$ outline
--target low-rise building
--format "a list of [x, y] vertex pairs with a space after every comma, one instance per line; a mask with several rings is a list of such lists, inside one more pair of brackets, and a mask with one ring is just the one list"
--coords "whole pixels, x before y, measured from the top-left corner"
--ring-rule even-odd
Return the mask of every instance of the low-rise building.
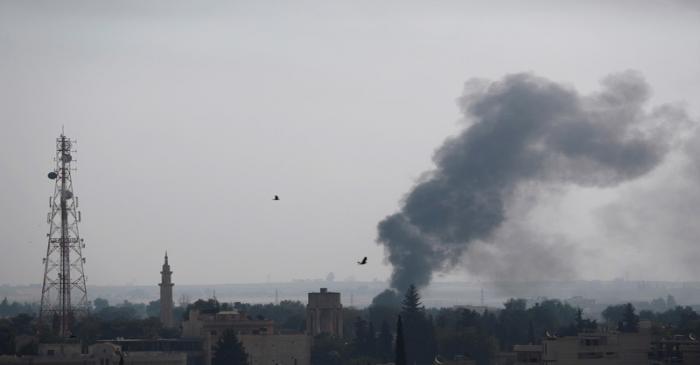
[[[602, 327], [594, 331], [582, 332], [574, 336], [566, 336], [562, 337], [550, 336], [542, 340], [541, 345], [515, 345], [512, 353], [503, 353], [494, 361], [500, 365], [523, 365], [527, 364], [568, 365], [614, 365], [672, 364], [700, 364], [697, 357], [700, 353], [700, 346], [692, 340], [684, 341], [655, 341], [651, 332], [651, 323], [647, 321], [641, 321], [637, 332], [622, 332]], [[684, 358], [685, 362], [657, 362], [670, 358]]]
[[513, 364], [542, 364], [543, 356], [542, 345], [515, 345], [513, 348], [513, 352], [515, 353], [514, 360]]
[[225, 331], [230, 330], [234, 331], [248, 354], [251, 365], [310, 365], [311, 337], [305, 334], [283, 334], [275, 333], [273, 321], [264, 319], [255, 319], [248, 317], [245, 313], [234, 310], [210, 314], [203, 314], [196, 310], [190, 310], [188, 319], [183, 322], [183, 338], [196, 338], [202, 341], [204, 365], [211, 365], [211, 360], [214, 354], [216, 344]]
[[256, 365], [271, 364], [278, 365], [306, 365], [310, 364], [310, 357], [312, 341], [310, 337], [304, 334], [277, 334], [273, 335], [241, 335], [239, 338], [249, 356], [249, 365]]
[[547, 364], [551, 363], [567, 365], [607, 364], [626, 365], [648, 364], [648, 355], [652, 338], [649, 326], [640, 326], [640, 331], [628, 333], [601, 329], [594, 332], [583, 332], [575, 336], [569, 336], [557, 338], [547, 338], [542, 343], [542, 361]]
[[125, 352], [117, 345], [105, 342], [90, 346], [87, 353], [81, 352], [81, 345], [74, 343], [40, 344], [37, 355], [27, 356], [0, 356], [0, 364], [25, 364], [48, 365], [117, 365], [121, 362], [126, 365], [187, 365], [187, 357], [185, 353], [175, 352]]
[[204, 365], [204, 357], [202, 347], [202, 341], [198, 339], [132, 339], [116, 338], [118, 339], [99, 341], [97, 343], [111, 343], [120, 347], [122, 351], [127, 354], [136, 353], [153, 353], [157, 354], [168, 353], [182, 353], [186, 355], [187, 365]]
[[678, 364], [700, 364], [700, 343], [692, 336], [685, 336], [679, 335], [668, 338], [662, 338], [652, 341], [650, 355], [650, 364], [655, 365]]

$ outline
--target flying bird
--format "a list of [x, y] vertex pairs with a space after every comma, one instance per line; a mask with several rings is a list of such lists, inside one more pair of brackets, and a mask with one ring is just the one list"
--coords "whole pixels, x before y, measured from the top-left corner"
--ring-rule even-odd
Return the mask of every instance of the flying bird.
[[358, 265], [365, 265], [367, 262], [367, 257], [364, 257], [362, 260], [357, 262]]
[[278, 195], [274, 195], [274, 196], [273, 200], [275, 201], [279, 201], [280, 199]]

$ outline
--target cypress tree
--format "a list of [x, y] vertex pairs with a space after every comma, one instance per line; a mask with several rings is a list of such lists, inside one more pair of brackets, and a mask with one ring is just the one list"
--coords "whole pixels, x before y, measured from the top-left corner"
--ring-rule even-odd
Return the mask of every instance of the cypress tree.
[[376, 335], [374, 326], [372, 322], [370, 320], [368, 330], [366, 334], [366, 347], [367, 355], [370, 356], [375, 356], [377, 352], [376, 345]]
[[216, 344], [214, 356], [212, 360], [212, 365], [248, 365], [248, 356], [245, 351], [242, 344], [238, 339], [234, 331], [232, 330], [226, 330]]
[[397, 326], [396, 333], [395, 358], [394, 365], [407, 365], [407, 362], [405, 348], [403, 332], [403, 327], [402, 320], [401, 316], [398, 316]]
[[437, 348], [432, 323], [426, 315], [425, 310], [420, 301], [420, 295], [414, 285], [410, 285], [406, 292], [403, 300], [401, 313], [405, 330], [404, 334], [408, 358], [413, 362], [422, 363], [430, 363], [434, 358]]
[[622, 332], [638, 332], [639, 326], [639, 317], [636, 315], [634, 306], [630, 303], [627, 303], [624, 307], [623, 317]]
[[367, 323], [365, 320], [358, 316], [355, 321], [355, 328], [354, 351], [357, 356], [367, 355], [368, 349], [368, 334]]
[[402, 302], [402, 316], [404, 316], [406, 320], [411, 320], [421, 318], [423, 318], [424, 310], [420, 301], [420, 295], [414, 285], [410, 285], [406, 292], [405, 296]]
[[388, 323], [386, 320], [384, 320], [377, 340], [377, 353], [382, 360], [382, 361], [387, 362], [390, 360], [393, 347], [393, 336]]

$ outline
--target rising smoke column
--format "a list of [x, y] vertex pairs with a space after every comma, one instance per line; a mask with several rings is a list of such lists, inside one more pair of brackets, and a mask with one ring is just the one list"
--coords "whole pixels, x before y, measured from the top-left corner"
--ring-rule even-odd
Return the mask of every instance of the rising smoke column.
[[436, 166], [405, 197], [400, 211], [385, 218], [378, 225], [378, 243], [385, 246], [388, 261], [394, 266], [390, 286], [401, 291], [411, 284], [426, 286], [435, 272], [445, 271], [458, 264], [466, 249], [476, 240], [488, 241], [505, 220], [507, 202], [522, 183], [610, 187], [644, 175], [660, 163], [668, 148], [668, 135], [663, 124], [664, 116], [662, 107], [647, 113], [643, 108], [649, 96], [649, 87], [638, 73], [629, 71], [610, 76], [603, 80], [601, 92], [590, 95], [581, 95], [569, 87], [529, 74], [513, 74], [497, 82], [471, 81], [466, 84], [464, 96], [459, 99], [460, 108], [471, 125], [455, 137], [448, 138], [436, 152], [433, 159]]

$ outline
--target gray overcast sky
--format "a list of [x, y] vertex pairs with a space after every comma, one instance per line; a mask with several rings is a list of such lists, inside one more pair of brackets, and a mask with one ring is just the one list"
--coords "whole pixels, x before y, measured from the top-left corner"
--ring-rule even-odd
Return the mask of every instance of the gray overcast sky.
[[[42, 277], [48, 198], [54, 188], [45, 175], [52, 167], [55, 138], [64, 124], [67, 135], [78, 140], [78, 171], [73, 178], [83, 213], [81, 232], [86, 241], [87, 272], [89, 284], [156, 283], [164, 250], [169, 250], [176, 283], [225, 283], [324, 277], [332, 271], [338, 279], [385, 280], [392, 269], [382, 262], [384, 250], [375, 243], [377, 222], [398, 209], [401, 198], [432, 164], [431, 156], [444, 139], [463, 128], [456, 101], [466, 80], [474, 77], [496, 79], [513, 72], [531, 72], [588, 93], [597, 90], [601, 79], [611, 73], [632, 69], [640, 71], [652, 88], [652, 103], [683, 102], [691, 116], [700, 115], [700, 7], [691, 1], [279, 1], [0, 1], [0, 122], [3, 139], [0, 149], [0, 283], [39, 283]], [[699, 272], [674, 266], [693, 249], [660, 259], [651, 242], [645, 251], [623, 244], [604, 243], [599, 233], [618, 243], [640, 238], [600, 228], [600, 206], [629, 209], [617, 199], [641, 193], [676, 175], [672, 166], [637, 184], [613, 190], [577, 189], [538, 206], [533, 221], [557, 223], [555, 229], [587, 253], [576, 261], [582, 278], [694, 279]], [[458, 269], [441, 279], [469, 279], [471, 275]], [[615, 266], [620, 256], [635, 257], [627, 266]], [[367, 255], [371, 264], [359, 268], [353, 261]], [[657, 241], [668, 238], [661, 229]], [[278, 193], [283, 201], [270, 201]]]

